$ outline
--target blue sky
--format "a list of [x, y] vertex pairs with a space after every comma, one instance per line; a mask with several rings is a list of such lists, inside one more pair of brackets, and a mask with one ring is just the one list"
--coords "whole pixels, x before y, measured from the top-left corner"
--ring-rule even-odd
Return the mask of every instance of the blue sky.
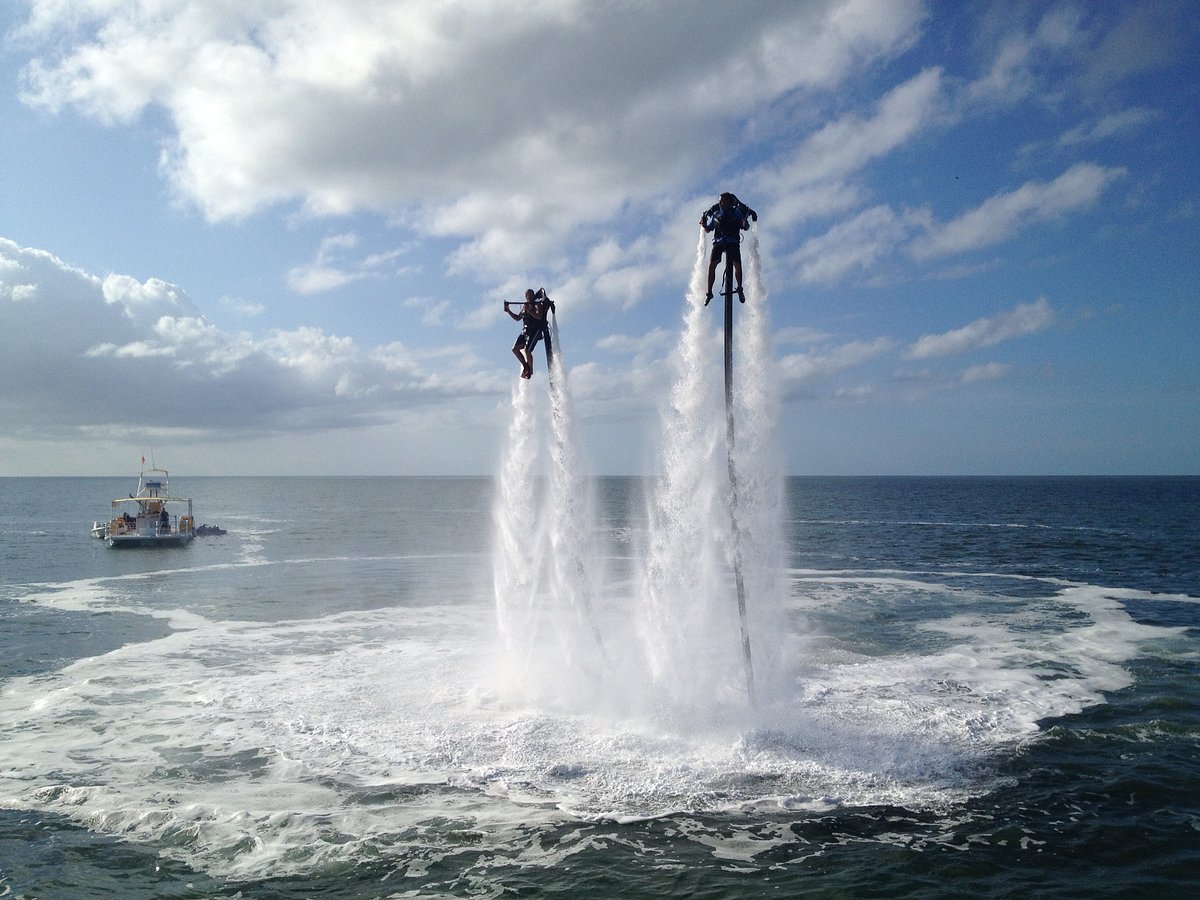
[[650, 448], [696, 255], [699, 213], [730, 189], [760, 212], [757, 230], [783, 398], [779, 432], [789, 474], [1200, 474], [1200, 6], [1191, 0], [1114, 3], [837, 0], [734, 3], [238, 0], [10, 0], [0, 11], [0, 475], [129, 474], [144, 451], [179, 474], [490, 474], [497, 470], [517, 368], [501, 301], [541, 285], [555, 298], [574, 404], [590, 464], [597, 474], [653, 473]]

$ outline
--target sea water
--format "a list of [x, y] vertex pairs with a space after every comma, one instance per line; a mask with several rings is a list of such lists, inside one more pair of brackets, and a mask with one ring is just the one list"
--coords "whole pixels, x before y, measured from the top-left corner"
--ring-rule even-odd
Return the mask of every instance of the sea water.
[[[755, 647], [780, 658], [770, 693], [738, 711], [737, 668], [715, 715], [687, 716], [629, 695], [630, 673], [648, 673], [639, 586], [651, 552], [656, 480], [599, 477], [588, 484], [590, 610], [604, 651], [585, 626], [514, 672], [512, 626], [497, 610], [498, 490], [503, 478], [176, 478], [172, 488], [195, 498], [197, 519], [229, 530], [178, 549], [118, 551], [87, 535], [130, 479], [0, 479], [0, 897], [334, 897], [560, 895], [576, 897], [873, 896], [1191, 896], [1200, 868], [1200, 478], [791, 478], [781, 481], [780, 615], [771, 633], [754, 633]], [[740, 652], [736, 613], [726, 634], [735, 662]], [[566, 688], [529, 688], [557, 674]], [[674, 654], [664, 677], [686, 677]], [[689, 690], [663, 694], [694, 705]], [[606, 699], [605, 683], [627, 693]]]

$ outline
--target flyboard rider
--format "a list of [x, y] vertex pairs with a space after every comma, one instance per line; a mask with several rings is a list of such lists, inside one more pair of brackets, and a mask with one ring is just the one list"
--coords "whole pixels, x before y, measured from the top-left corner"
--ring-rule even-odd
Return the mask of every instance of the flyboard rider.
[[716, 267], [723, 253], [727, 258], [727, 264], [733, 264], [737, 285], [736, 290], [741, 302], [745, 302], [742, 286], [742, 268], [740, 252], [741, 231], [749, 229], [751, 220], [757, 221], [757, 213], [739, 200], [733, 193], [724, 192], [719, 195], [719, 201], [701, 215], [700, 225], [706, 233], [715, 231], [708, 272], [705, 305], [712, 299]]
[[[521, 304], [514, 304], [509, 301], [504, 301], [504, 311], [513, 319], [522, 323], [522, 330], [513, 346], [512, 351], [522, 365], [521, 378], [530, 379], [533, 373], [533, 350], [546, 334], [548, 324], [547, 313], [555, 310], [554, 304], [546, 294], [543, 287], [535, 291], [531, 289], [525, 290], [525, 301]], [[519, 307], [520, 312], [514, 312], [511, 307], [515, 305]]]

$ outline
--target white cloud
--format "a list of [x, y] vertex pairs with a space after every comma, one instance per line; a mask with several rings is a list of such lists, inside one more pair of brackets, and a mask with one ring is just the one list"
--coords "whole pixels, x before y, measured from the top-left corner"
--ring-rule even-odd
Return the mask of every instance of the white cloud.
[[597, 342], [597, 347], [606, 351], [620, 354], [637, 355], [656, 352], [664, 356], [664, 350], [672, 345], [674, 336], [664, 328], [657, 328], [639, 337], [633, 337], [621, 334], [615, 334], [604, 338]]
[[785, 393], [791, 393], [839, 373], [867, 363], [890, 351], [895, 343], [889, 338], [882, 337], [871, 340], [852, 341], [841, 345], [818, 351], [785, 355], [780, 361], [779, 366]]
[[[1015, 143], [1054, 151], [1051, 160], [1177, 114], [1178, 95], [1114, 91], [1084, 99], [1081, 80], [1102, 45], [1110, 84], [1123, 73], [1151, 69], [1155, 50], [1138, 13], [1097, 12], [1072, 3], [984, 4], [966, 14], [917, 0], [765, 0], [755, 3], [593, 3], [590, 0], [33, 0], [18, 48], [37, 56], [24, 73], [24, 99], [42, 110], [130, 125], [127, 146], [162, 140], [162, 173], [177, 197], [215, 223], [251, 218], [235, 227], [247, 240], [262, 241], [253, 274], [213, 271], [214, 292], [232, 313], [263, 316], [281, 330], [254, 334], [216, 328], [181, 288], [159, 280], [83, 273], [33, 249], [0, 248], [0, 367], [14, 393], [0, 400], [0, 418], [18, 428], [110, 429], [115, 433], [149, 414], [118, 402], [130, 381], [152, 384], [161, 427], [202, 435], [232, 433], [309, 435], [317, 429], [396, 421], [399, 409], [455, 419], [465, 397], [500, 409], [511, 379], [510, 324], [499, 301], [544, 282], [560, 304], [567, 354], [602, 357], [572, 371], [580, 397], [602, 416], [632, 415], [647, 385], [662, 387], [664, 348], [704, 245], [697, 242], [696, 218], [718, 189], [735, 189], [764, 214], [762, 258], [784, 328], [774, 335], [792, 396], [815, 385], [827, 396], [864, 397], [897, 390], [896, 379], [956, 390], [1010, 371], [1000, 363], [931, 366], [870, 383], [880, 359], [906, 349], [895, 339], [829, 332], [877, 320], [856, 304], [890, 303], [886, 276], [904, 279], [917, 303], [932, 279], [971, 277], [1015, 262], [995, 246], [1033, 227], [1112, 201], [1117, 156], [1011, 177], [1040, 163]], [[932, 321], [908, 350], [912, 360], [966, 352], [1041, 329], [1054, 320], [1045, 300], [979, 319], [978, 300], [964, 302], [960, 322], [978, 320], [947, 331], [955, 323]], [[342, 287], [346, 303], [299, 303], [257, 294], [269, 273], [284, 273], [283, 290], [312, 294]], [[1137, 199], [1149, 206], [1157, 172], [1150, 140], [1130, 155]], [[122, 136], [77, 149], [80, 162], [109, 162]], [[836, 296], [820, 286], [859, 279], [881, 289]], [[311, 217], [327, 217], [327, 237], [313, 250]], [[232, 235], [232, 225], [206, 229], [210, 247]], [[1070, 272], [1033, 272], [1047, 286], [1070, 279]], [[961, 159], [963, 182], [949, 182], [946, 159]], [[934, 260], [919, 279], [898, 267]], [[206, 224], [173, 217], [180, 234]], [[414, 272], [390, 291], [383, 280]]]
[[314, 294], [329, 291], [352, 283], [365, 277], [362, 273], [348, 272], [344, 270], [325, 266], [306, 265], [291, 269], [287, 276], [287, 283], [290, 289], [300, 294]]
[[750, 175], [753, 190], [772, 198], [771, 227], [781, 227], [799, 220], [847, 208], [859, 198], [858, 190], [842, 182], [870, 162], [883, 156], [912, 139], [942, 112], [941, 73], [939, 69], [928, 69], [888, 92], [880, 99], [870, 117], [848, 114], [826, 125], [804, 140], [794, 154], [782, 164], [771, 164]]
[[104, 278], [101, 287], [104, 302], [121, 309], [127, 317], [136, 322], [153, 320], [166, 311], [178, 314], [198, 315], [197, 309], [181, 288], [153, 277], [142, 283], [128, 275], [110, 274]]
[[1073, 4], [1055, 4], [1043, 12], [1041, 6], [997, 3], [990, 6], [980, 26], [979, 47], [988, 49], [990, 59], [987, 72], [966, 86], [960, 99], [966, 106], [998, 104], [1010, 105], [1029, 98], [1052, 104], [1060, 99], [1057, 86], [1051, 88], [1045, 72], [1049, 64], [1072, 63], [1071, 57], [1080, 47], [1088, 45], [1087, 20], [1083, 7]]
[[412, 272], [412, 267], [401, 265], [397, 262], [410, 253], [415, 245], [411, 242], [405, 246], [382, 252], [370, 253], [361, 257], [354, 253], [360, 242], [359, 234], [347, 232], [328, 236], [322, 240], [312, 261], [289, 270], [286, 279], [289, 289], [302, 294], [315, 294], [339, 288], [369, 278], [394, 277]]
[[174, 350], [170, 347], [160, 346], [144, 341], [135, 341], [119, 347], [110, 343], [101, 344], [88, 349], [84, 355], [90, 358], [95, 358], [109, 356], [121, 358], [140, 358], [170, 356], [174, 354]]
[[483, 368], [474, 355], [460, 348], [427, 356], [426, 365], [418, 366], [400, 344], [363, 348], [348, 338], [310, 327], [274, 331], [262, 337], [226, 332], [205, 321], [180, 289], [156, 278], [144, 282], [114, 274], [101, 279], [67, 265], [50, 254], [0, 238], [0, 379], [7, 387], [0, 399], [0, 417], [12, 431], [41, 435], [76, 433], [82, 428], [183, 429], [193, 434], [273, 434], [390, 421], [405, 409], [501, 392], [493, 367]]
[[985, 381], [997, 380], [1006, 376], [1012, 368], [1008, 365], [994, 362], [969, 367], [963, 372], [961, 381], [965, 384], [970, 384]]
[[1019, 304], [1011, 311], [991, 317], [981, 318], [962, 327], [940, 334], [925, 334], [909, 348], [906, 355], [911, 359], [921, 359], [958, 354], [980, 348], [992, 346], [1009, 339], [1034, 334], [1047, 328], [1054, 320], [1054, 315], [1047, 300], [1043, 297], [1032, 303]]
[[219, 302], [222, 307], [228, 310], [236, 316], [249, 318], [259, 316], [265, 311], [266, 307], [260, 303], [252, 303], [232, 297], [222, 297]]
[[1161, 111], [1146, 107], [1134, 107], [1106, 115], [1095, 121], [1074, 128], [1062, 135], [1059, 141], [1060, 146], [1068, 146], [1087, 143], [1095, 143], [1117, 135], [1133, 131], [1142, 126], [1162, 117]]
[[[858, 0], [740, 5], [714, 0], [688, 4], [599, 4], [575, 0], [515, 4], [502, 0], [312, 3], [307, 0], [248, 0], [230, 5], [181, 0], [133, 0], [119, 4], [39, 3], [22, 36], [42, 53], [26, 69], [26, 102], [52, 110], [73, 107], [102, 121], [131, 122], [151, 108], [162, 109], [172, 129], [161, 163], [177, 194], [214, 221], [245, 217], [275, 203], [298, 202], [313, 215], [373, 210], [461, 242], [450, 263], [459, 271], [492, 273], [554, 264], [565, 234], [611, 219], [623, 206], [687, 184], [713, 165], [713, 147], [734, 117], [800, 90], [822, 90], [911, 44], [927, 12], [920, 0]], [[855, 153], [869, 155], [902, 138], [934, 74], [892, 91], [869, 124]], [[290, 283], [303, 292], [327, 289], [356, 276], [346, 267], [313, 264], [293, 271]], [[834, 156], [826, 151], [800, 165], [825, 165]], [[845, 139], [829, 132], [817, 142]]]
[[911, 251], [915, 259], [922, 260], [972, 250], [996, 244], [1008, 238], [1029, 223], [1057, 218], [1067, 213], [1093, 204], [1112, 182], [1126, 174], [1125, 168], [1103, 167], [1090, 163], [1078, 163], [1050, 183], [1029, 182], [1012, 192], [996, 194], [974, 209], [944, 224], [931, 227], [929, 234], [913, 241]]
[[824, 234], [809, 240], [793, 255], [792, 262], [797, 266], [801, 281], [823, 283], [833, 282], [854, 270], [869, 270], [881, 259], [891, 254], [896, 247], [906, 241], [915, 229], [927, 223], [928, 213], [921, 211], [911, 211], [899, 215], [886, 206], [876, 206], [832, 227]]

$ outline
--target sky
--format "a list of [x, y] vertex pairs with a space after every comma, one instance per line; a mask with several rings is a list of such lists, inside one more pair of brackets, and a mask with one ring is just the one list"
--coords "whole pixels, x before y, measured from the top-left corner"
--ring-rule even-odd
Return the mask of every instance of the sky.
[[492, 475], [499, 467], [518, 369], [502, 302], [540, 285], [554, 298], [575, 415], [594, 474], [654, 474], [663, 464], [651, 451], [699, 246], [698, 216], [728, 189], [753, 207], [782, 402], [777, 432], [789, 475], [1200, 474], [1200, 5], [1192, 0], [1117, 2], [826, 0], [632, 2], [625, 0], [4, 0], [0, 23], [0, 475], [127, 475], [147, 456], [179, 475]]

